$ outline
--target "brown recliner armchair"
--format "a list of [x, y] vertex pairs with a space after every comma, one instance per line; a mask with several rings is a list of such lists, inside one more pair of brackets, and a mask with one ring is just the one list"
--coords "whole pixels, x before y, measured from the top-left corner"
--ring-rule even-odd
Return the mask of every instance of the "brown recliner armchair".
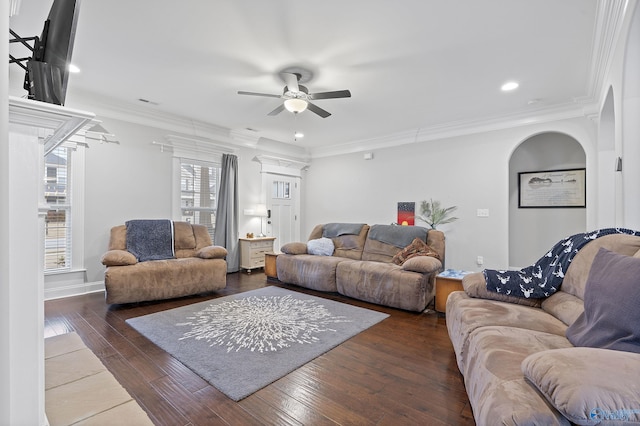
[[111, 230], [108, 251], [104, 254], [101, 260], [106, 267], [105, 276], [106, 302], [112, 304], [129, 303], [167, 299], [218, 290], [226, 287], [227, 264], [225, 258], [228, 251], [223, 247], [213, 245], [206, 227], [202, 225], [195, 225], [185, 222], [173, 222], [173, 230], [174, 258], [158, 260], [139, 261], [134, 254], [127, 250], [127, 229], [125, 225], [114, 226]]

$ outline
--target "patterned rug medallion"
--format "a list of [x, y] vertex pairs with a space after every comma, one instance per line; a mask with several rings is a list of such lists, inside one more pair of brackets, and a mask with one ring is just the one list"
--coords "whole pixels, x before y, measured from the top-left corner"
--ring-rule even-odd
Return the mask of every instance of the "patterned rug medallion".
[[239, 400], [266, 386], [389, 316], [385, 314], [272, 286], [127, 320], [131, 326], [235, 401]]

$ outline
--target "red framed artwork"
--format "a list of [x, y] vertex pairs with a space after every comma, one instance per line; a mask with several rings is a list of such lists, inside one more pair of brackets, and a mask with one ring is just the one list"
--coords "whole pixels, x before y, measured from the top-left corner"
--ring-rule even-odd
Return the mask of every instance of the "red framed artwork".
[[397, 225], [412, 226], [415, 224], [415, 202], [398, 202], [397, 217]]

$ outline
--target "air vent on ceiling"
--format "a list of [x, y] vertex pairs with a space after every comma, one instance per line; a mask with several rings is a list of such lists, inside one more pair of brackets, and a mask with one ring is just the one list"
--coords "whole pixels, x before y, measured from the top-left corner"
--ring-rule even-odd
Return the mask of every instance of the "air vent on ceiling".
[[142, 98], [139, 98], [138, 101], [149, 104], [157, 106], [159, 103]]

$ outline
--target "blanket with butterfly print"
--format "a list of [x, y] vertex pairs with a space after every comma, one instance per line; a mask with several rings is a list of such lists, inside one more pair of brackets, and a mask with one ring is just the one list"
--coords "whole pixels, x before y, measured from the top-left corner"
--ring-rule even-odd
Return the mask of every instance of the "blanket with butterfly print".
[[520, 270], [499, 270], [485, 269], [483, 272], [486, 282], [487, 291], [524, 298], [542, 298], [547, 297], [556, 292], [563, 280], [564, 274], [574, 257], [581, 248], [589, 242], [602, 236], [614, 234], [624, 234], [640, 236], [640, 232], [622, 228], [606, 228], [587, 233], [575, 234], [560, 241], [548, 252], [534, 264]]

